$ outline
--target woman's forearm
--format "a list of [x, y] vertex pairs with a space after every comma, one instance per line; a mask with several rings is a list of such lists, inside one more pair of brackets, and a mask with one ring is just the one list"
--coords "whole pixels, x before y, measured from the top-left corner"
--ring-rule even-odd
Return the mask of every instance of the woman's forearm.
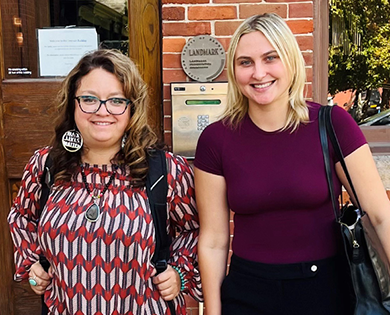
[[201, 275], [202, 285], [203, 292], [206, 310], [206, 315], [221, 315], [221, 298], [220, 294], [222, 282], [226, 274], [226, 270], [228, 250], [228, 245], [223, 247], [212, 247], [205, 244], [200, 236], [198, 250], [200, 271]]

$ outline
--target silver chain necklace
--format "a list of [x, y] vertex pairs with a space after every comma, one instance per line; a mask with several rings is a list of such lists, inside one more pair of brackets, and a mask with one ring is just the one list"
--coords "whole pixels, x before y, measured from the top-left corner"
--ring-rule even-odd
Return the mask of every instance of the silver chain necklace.
[[99, 205], [97, 204], [99, 199], [102, 197], [107, 190], [110, 185], [115, 177], [117, 168], [118, 167], [114, 166], [114, 170], [109, 179], [109, 180], [104, 186], [103, 190], [96, 195], [93, 194], [90, 188], [86, 178], [86, 174], [85, 174], [83, 165], [81, 165], [81, 170], [82, 180], [84, 184], [87, 191], [92, 198], [94, 203], [90, 206], [88, 208], [85, 213], [85, 218], [90, 222], [95, 222], [99, 219], [101, 212]]

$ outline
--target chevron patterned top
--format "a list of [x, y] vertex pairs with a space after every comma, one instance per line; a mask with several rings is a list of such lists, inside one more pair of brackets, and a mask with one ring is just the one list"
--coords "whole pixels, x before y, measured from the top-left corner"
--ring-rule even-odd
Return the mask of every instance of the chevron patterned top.
[[[23, 175], [20, 188], [8, 218], [12, 237], [15, 244], [16, 281], [27, 279], [30, 266], [38, 260], [38, 255], [44, 253], [54, 270], [54, 278], [45, 293], [44, 298], [51, 314], [103, 315], [158, 314], [171, 314], [152, 281], [151, 275], [154, 268], [150, 261], [155, 249], [154, 226], [145, 188], [130, 188], [130, 178], [125, 168], [119, 168], [112, 183], [102, 197], [97, 201], [102, 212], [97, 222], [88, 222], [84, 214], [93, 201], [84, 186], [80, 172], [76, 173], [73, 181], [67, 185], [55, 184], [50, 193], [46, 206], [43, 210], [38, 225], [36, 215], [41, 189], [39, 178], [49, 151], [48, 146], [35, 152], [26, 166]], [[186, 279], [185, 292], [196, 298], [201, 297], [200, 280], [197, 264], [196, 248], [198, 233], [198, 216], [195, 204], [193, 175], [192, 170], [185, 159], [167, 152], [168, 182], [167, 210], [169, 215], [169, 229], [173, 229], [177, 235], [172, 244], [171, 264], [179, 267]], [[85, 173], [91, 188], [95, 193], [101, 190], [113, 171], [112, 165], [84, 165]], [[177, 314], [186, 314], [184, 297], [181, 293], [174, 301]]]

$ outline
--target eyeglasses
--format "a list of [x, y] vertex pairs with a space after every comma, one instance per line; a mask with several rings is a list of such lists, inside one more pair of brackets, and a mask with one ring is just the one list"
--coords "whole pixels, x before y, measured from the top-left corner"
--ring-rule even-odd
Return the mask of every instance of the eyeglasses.
[[94, 96], [78, 96], [74, 98], [78, 101], [80, 109], [85, 113], [92, 114], [98, 112], [102, 104], [104, 104], [106, 108], [107, 112], [113, 115], [122, 115], [126, 110], [131, 101], [125, 98], [110, 98], [106, 100], [101, 100]]

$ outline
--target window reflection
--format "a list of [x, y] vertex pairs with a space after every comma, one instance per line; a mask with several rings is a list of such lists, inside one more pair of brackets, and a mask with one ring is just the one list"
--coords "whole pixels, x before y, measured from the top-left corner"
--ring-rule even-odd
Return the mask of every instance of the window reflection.
[[99, 38], [100, 46], [106, 48], [115, 48], [121, 50], [124, 54], [128, 55], [128, 0], [7, 0], [7, 3], [0, 1], [3, 12], [7, 12], [10, 14], [3, 16], [3, 29], [5, 77], [14, 79], [19, 78], [37, 78], [39, 73], [38, 64], [38, 49], [37, 45], [36, 29], [51, 27], [64, 27], [68, 26], [81, 27], [95, 27]]
[[128, 47], [127, 8], [127, 1], [119, 0], [102, 0], [98, 1], [92, 0], [61, 0], [51, 1], [50, 11], [51, 19], [51, 26], [68, 26], [72, 25], [79, 26], [91, 26], [95, 27], [100, 37], [101, 46], [107, 48], [113, 48], [120, 49], [123, 53], [127, 54]]

